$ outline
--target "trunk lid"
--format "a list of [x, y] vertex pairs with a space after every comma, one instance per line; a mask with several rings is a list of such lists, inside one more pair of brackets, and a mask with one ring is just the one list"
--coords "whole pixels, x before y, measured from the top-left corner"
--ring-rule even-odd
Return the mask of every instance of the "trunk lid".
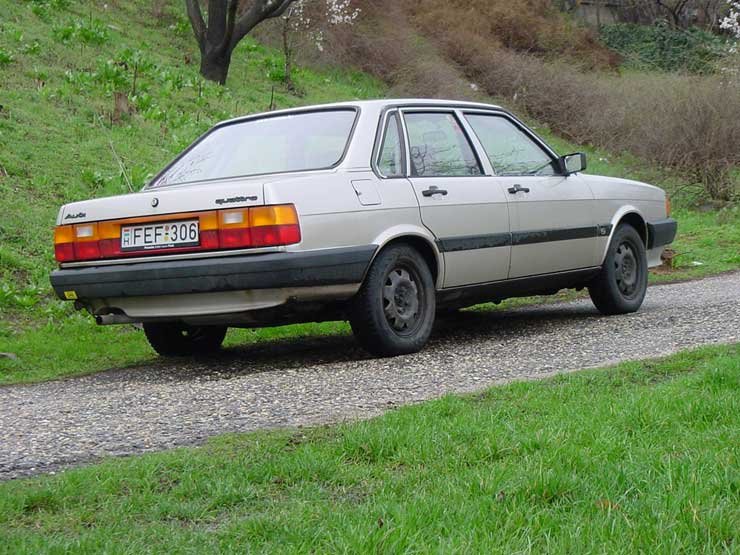
[[223, 209], [265, 205], [263, 177], [256, 179], [237, 179], [145, 190], [137, 193], [75, 202], [63, 206], [59, 213], [57, 225], [66, 225], [132, 218], [160, 217], [164, 215], [196, 212]]

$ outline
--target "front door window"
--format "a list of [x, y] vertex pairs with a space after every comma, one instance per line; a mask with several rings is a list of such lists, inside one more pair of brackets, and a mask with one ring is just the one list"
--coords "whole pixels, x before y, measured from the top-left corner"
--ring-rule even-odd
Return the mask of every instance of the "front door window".
[[466, 118], [476, 134], [484, 149], [496, 174], [500, 176], [551, 176], [557, 174], [554, 159], [512, 122], [507, 118], [500, 116], [477, 114], [466, 114]]

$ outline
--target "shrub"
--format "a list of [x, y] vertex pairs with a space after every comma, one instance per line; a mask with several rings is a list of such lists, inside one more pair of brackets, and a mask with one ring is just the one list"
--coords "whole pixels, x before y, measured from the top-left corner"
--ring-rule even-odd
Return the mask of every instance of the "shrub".
[[507, 0], [415, 0], [408, 3], [413, 22], [429, 36], [437, 36], [444, 40], [454, 39], [458, 44], [483, 39], [488, 47], [501, 47], [515, 51], [538, 55], [546, 59], [565, 58], [586, 68], [614, 68], [621, 62], [618, 55], [601, 44], [593, 31], [578, 25], [558, 11], [549, 0], [521, 0], [514, 2]]
[[686, 30], [673, 28], [664, 23], [649, 26], [626, 23], [603, 25], [600, 32], [600, 38], [609, 47], [618, 52], [624, 57], [626, 66], [638, 69], [673, 71], [686, 71], [694, 73], [709, 73], [714, 71], [716, 62], [724, 56], [726, 48], [723, 40], [716, 35], [698, 28], [693, 28]]
[[474, 67], [485, 67], [477, 74], [481, 83], [489, 93], [503, 97], [575, 142], [592, 144], [617, 152], [628, 152], [662, 166], [679, 170], [702, 186], [711, 198], [729, 199], [738, 193], [732, 182], [732, 173], [740, 164], [740, 98], [734, 85], [718, 76], [686, 76], [667, 74], [645, 74], [623, 77], [598, 73], [581, 73], [561, 64], [547, 64], [533, 57], [504, 51], [487, 53], [486, 59], [470, 60]]
[[[713, 198], [726, 199], [738, 194], [732, 185], [740, 165], [740, 93], [727, 74], [698, 76], [663, 73], [619, 75], [616, 71], [583, 71], [593, 67], [610, 68], [612, 59], [604, 46], [596, 43], [587, 31], [575, 28], [558, 14], [553, 15], [546, 0], [526, 0], [534, 8], [529, 11], [495, 0], [489, 3], [476, 0], [463, 4], [461, 0], [414, 0], [410, 9], [389, 0], [367, 1], [361, 5], [364, 16], [350, 33], [334, 33], [331, 43], [335, 61], [358, 66], [390, 84], [394, 95], [477, 99], [483, 93], [530, 115], [574, 142], [630, 153], [665, 168], [683, 172]], [[542, 27], [552, 28], [549, 37]]]

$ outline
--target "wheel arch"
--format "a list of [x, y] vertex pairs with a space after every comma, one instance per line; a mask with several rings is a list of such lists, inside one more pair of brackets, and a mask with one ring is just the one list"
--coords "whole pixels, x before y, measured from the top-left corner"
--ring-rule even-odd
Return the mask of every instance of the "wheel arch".
[[433, 236], [425, 230], [417, 228], [413, 226], [404, 226], [397, 229], [387, 231], [376, 239], [373, 243], [379, 245], [373, 257], [368, 265], [368, 270], [379, 253], [390, 246], [403, 243], [411, 245], [418, 250], [429, 266], [431, 272], [437, 289], [439, 289], [443, 280], [444, 272], [444, 261], [437, 247]]
[[646, 219], [640, 210], [633, 206], [624, 206], [613, 216], [611, 223], [611, 230], [603, 250], [601, 258], [601, 263], [603, 263], [615, 232], [618, 226], [623, 223], [631, 225], [638, 232], [647, 250], [648, 238], [648, 231]]

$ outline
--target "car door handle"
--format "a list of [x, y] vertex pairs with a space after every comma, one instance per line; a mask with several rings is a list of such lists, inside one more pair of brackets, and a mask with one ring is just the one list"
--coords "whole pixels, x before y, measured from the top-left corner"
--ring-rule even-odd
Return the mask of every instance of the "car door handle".
[[444, 196], [448, 195], [448, 191], [443, 189], [440, 189], [436, 186], [430, 186], [430, 188], [426, 190], [423, 190], [422, 193], [424, 197], [430, 197], [434, 195], [440, 194]]
[[508, 188], [508, 192], [511, 194], [515, 194], [519, 192], [523, 192], [527, 193], [531, 192], [529, 188], [521, 187], [521, 185], [517, 184], [516, 184], [512, 187]]

